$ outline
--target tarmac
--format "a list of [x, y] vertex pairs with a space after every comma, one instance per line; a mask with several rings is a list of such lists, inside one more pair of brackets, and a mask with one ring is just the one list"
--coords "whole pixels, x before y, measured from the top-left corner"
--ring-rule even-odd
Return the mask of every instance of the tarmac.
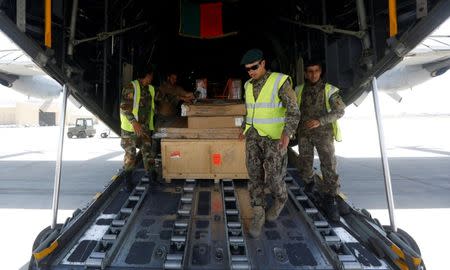
[[[428, 269], [435, 270], [446, 269], [446, 246], [450, 241], [446, 228], [450, 227], [450, 143], [450, 116], [401, 116], [384, 118], [384, 129], [395, 200], [396, 225], [410, 233], [418, 243]], [[3, 242], [0, 246], [0, 269], [26, 269], [30, 258], [33, 241], [39, 232], [52, 222], [51, 210], [56, 154], [59, 131], [58, 127], [25, 127], [17, 128], [0, 128], [1, 139], [0, 144], [0, 238]], [[367, 116], [354, 118], [351, 113], [340, 122], [345, 141], [336, 144], [336, 150], [342, 191], [356, 208], [366, 208], [384, 224], [389, 224], [382, 169], [375, 121], [374, 117]], [[77, 208], [82, 208], [92, 199], [96, 192], [102, 191], [104, 186], [122, 165], [123, 151], [120, 147], [120, 139], [116, 136], [103, 139], [97, 134], [94, 138], [78, 139], [64, 138], [61, 189], [58, 217], [58, 222], [63, 222]], [[320, 168], [316, 159], [316, 167]]]

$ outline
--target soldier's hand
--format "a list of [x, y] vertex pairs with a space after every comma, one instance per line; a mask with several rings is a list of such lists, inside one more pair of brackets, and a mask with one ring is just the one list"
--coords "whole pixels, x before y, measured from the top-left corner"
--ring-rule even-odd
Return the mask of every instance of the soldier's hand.
[[241, 141], [245, 139], [245, 135], [243, 131], [241, 129], [239, 136], [239, 140]]
[[134, 130], [136, 135], [139, 137], [141, 137], [144, 133], [142, 127], [137, 121], [133, 121], [132, 124]]
[[309, 120], [305, 123], [305, 127], [308, 129], [312, 129], [316, 128], [320, 126], [320, 121], [315, 119], [313, 120]]
[[289, 143], [289, 136], [283, 132], [279, 141], [279, 145], [278, 146], [279, 150], [284, 150], [282, 151], [286, 150]]

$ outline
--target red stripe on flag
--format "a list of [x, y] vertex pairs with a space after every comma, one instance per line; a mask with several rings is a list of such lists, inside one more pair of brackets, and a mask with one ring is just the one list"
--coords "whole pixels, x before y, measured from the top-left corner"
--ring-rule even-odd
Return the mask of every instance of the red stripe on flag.
[[209, 38], [221, 36], [223, 35], [222, 14], [222, 2], [215, 3], [208, 3], [200, 5], [200, 36], [203, 38]]

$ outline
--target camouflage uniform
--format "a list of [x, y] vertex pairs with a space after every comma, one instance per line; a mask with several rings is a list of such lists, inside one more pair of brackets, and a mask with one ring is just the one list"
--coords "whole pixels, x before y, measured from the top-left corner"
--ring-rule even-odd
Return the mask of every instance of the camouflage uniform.
[[[141, 125], [145, 135], [141, 137], [137, 137], [135, 133], [121, 129], [121, 147], [125, 150], [124, 161], [124, 170], [129, 171], [133, 170], [135, 166], [136, 156], [136, 148], [139, 148], [141, 151], [145, 170], [148, 171], [152, 169], [154, 162], [154, 155], [151, 150], [152, 143], [151, 136], [151, 132], [149, 129], [149, 118], [151, 109], [151, 96], [148, 90], [148, 87], [144, 87], [139, 81], [141, 89], [141, 94], [138, 112], [138, 121]], [[120, 106], [120, 112], [127, 117], [131, 124], [136, 120], [132, 112], [133, 108], [134, 87], [132, 83], [130, 83], [125, 87], [123, 88]]]
[[[334, 196], [337, 194], [340, 186], [337, 172], [336, 171], [336, 161], [332, 123], [344, 115], [345, 105], [338, 93], [333, 94], [330, 98], [330, 102], [331, 112], [327, 112], [324, 98], [325, 84], [321, 79], [314, 85], [306, 83], [302, 94], [300, 108], [301, 115], [299, 124], [298, 133], [299, 161], [300, 175], [306, 183], [310, 183], [314, 174], [313, 170], [314, 146], [318, 153], [320, 161], [320, 165], [323, 178], [323, 183], [318, 183], [319, 190], [324, 193]], [[316, 119], [320, 121], [320, 126], [313, 129], [306, 129], [305, 125], [306, 121]]]
[[[287, 163], [287, 150], [279, 151], [278, 146], [279, 140], [273, 140], [267, 137], [260, 136], [255, 128], [251, 127], [246, 134], [246, 164], [250, 179], [248, 187], [251, 199], [251, 203], [252, 207], [259, 206], [265, 207], [265, 198], [264, 189], [267, 188], [271, 191], [273, 198], [283, 205], [287, 200], [287, 192], [284, 177], [286, 175]], [[281, 87], [278, 94], [284, 107], [286, 107], [286, 123], [283, 132], [289, 136], [293, 134], [298, 125], [299, 111], [296, 101], [296, 97], [288, 79]], [[267, 72], [262, 78], [256, 81], [252, 81], [254, 98], [257, 99], [263, 86], [271, 73]], [[245, 129], [245, 120], [242, 126]]]

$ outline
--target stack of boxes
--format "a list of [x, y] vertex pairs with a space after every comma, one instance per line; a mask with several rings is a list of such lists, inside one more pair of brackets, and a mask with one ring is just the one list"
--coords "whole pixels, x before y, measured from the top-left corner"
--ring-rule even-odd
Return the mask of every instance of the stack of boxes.
[[241, 103], [234, 103], [230, 102], [228, 103], [221, 103], [217, 104], [209, 103], [200, 103], [188, 105], [183, 105], [182, 110], [182, 115], [188, 117], [188, 128], [196, 129], [209, 128], [217, 128], [219, 133], [223, 128], [238, 128], [242, 126], [243, 118], [246, 112], [245, 105]]
[[182, 114], [187, 120], [183, 119], [169, 127], [159, 128], [158, 133], [162, 138], [161, 145], [163, 176], [168, 183], [173, 179], [185, 179], [189, 178], [200, 179], [213, 179], [217, 182], [221, 179], [229, 178], [234, 179], [249, 179], [245, 164], [245, 140], [239, 140], [239, 136], [246, 111], [244, 104], [232, 101], [226, 102], [222, 100], [209, 100], [200, 103], [192, 104], [186, 104], [182, 106]]

